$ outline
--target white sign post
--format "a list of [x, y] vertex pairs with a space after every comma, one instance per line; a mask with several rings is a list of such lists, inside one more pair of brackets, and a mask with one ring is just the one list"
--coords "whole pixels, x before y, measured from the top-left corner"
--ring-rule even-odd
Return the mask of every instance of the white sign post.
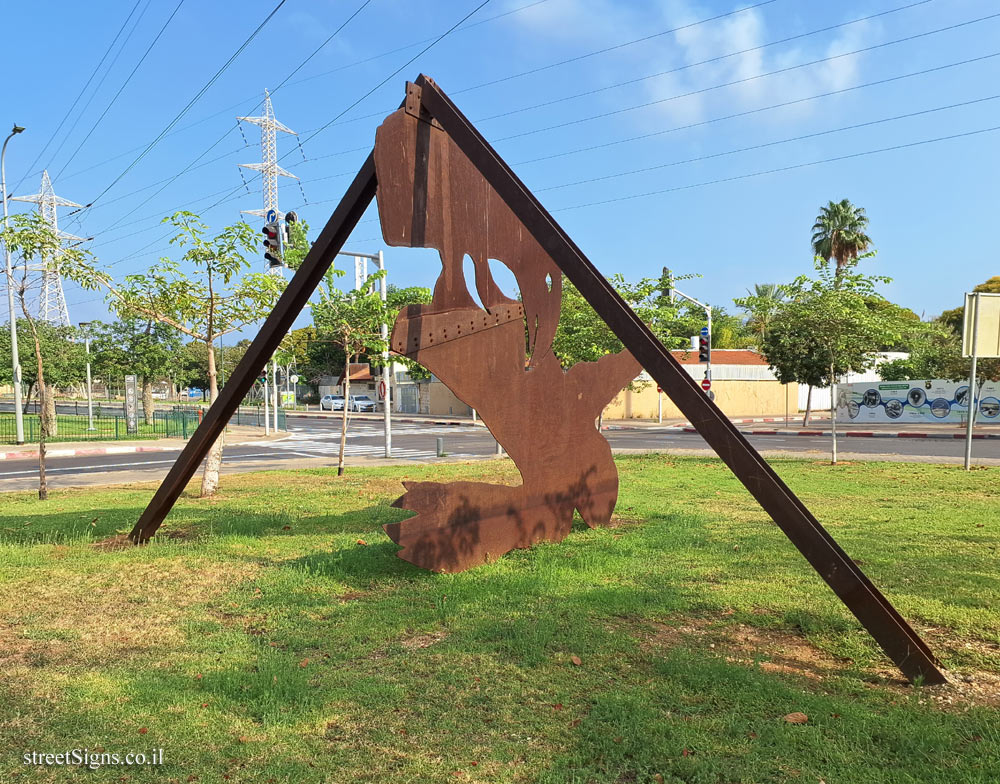
[[970, 471], [973, 431], [977, 409], [981, 401], [977, 400], [976, 391], [977, 360], [979, 356], [988, 357], [1000, 357], [1000, 294], [986, 294], [976, 292], [966, 294], [963, 331], [963, 357], [971, 356], [971, 365], [968, 395], [969, 401], [964, 468]]

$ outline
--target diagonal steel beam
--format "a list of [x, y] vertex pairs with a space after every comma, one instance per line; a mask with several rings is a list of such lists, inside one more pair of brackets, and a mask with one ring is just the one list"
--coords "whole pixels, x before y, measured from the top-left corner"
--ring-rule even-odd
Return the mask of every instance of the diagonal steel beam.
[[269, 360], [313, 293], [374, 197], [377, 188], [373, 154], [369, 154], [355, 178], [278, 301], [275, 307], [196, 430], [129, 535], [134, 543], [145, 542], [154, 534], [250, 389], [259, 372]]
[[911, 681], [921, 679], [927, 684], [947, 681], [930, 649], [759, 454], [662, 345], [463, 114], [430, 78], [421, 75], [415, 84], [408, 84], [406, 106], [421, 105], [428, 119], [439, 124], [477, 168], [575, 286], [706, 440], [818, 573]]

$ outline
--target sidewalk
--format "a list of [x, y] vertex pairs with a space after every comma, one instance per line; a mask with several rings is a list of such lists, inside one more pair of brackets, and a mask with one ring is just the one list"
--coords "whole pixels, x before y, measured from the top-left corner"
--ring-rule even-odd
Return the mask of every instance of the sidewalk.
[[[153, 452], [180, 452], [187, 442], [180, 438], [163, 438], [132, 441], [51, 442], [46, 451], [46, 457], [93, 456]], [[226, 446], [233, 446], [285, 439], [288, 435], [285, 430], [265, 436], [262, 428], [247, 426], [231, 426], [227, 429]], [[22, 446], [0, 446], [0, 461], [16, 459], [38, 459], [38, 444], [26, 444]]]
[[[901, 423], [897, 424], [868, 423], [858, 424], [837, 422], [837, 436], [876, 438], [921, 438], [966, 439], [966, 425], [953, 423]], [[828, 415], [825, 421], [818, 422], [818, 426], [802, 427], [801, 417], [789, 418], [788, 427], [784, 427], [784, 418], [731, 419], [743, 435], [776, 436], [832, 437], [832, 431]], [[604, 430], [622, 430], [696, 433], [697, 429], [688, 422], [680, 419], [666, 420], [661, 424], [653, 420], [605, 420]], [[1000, 439], [1000, 424], [982, 424], [976, 423], [973, 435], [973, 439]], [[772, 427], [745, 427], [741, 424], [772, 423]]]

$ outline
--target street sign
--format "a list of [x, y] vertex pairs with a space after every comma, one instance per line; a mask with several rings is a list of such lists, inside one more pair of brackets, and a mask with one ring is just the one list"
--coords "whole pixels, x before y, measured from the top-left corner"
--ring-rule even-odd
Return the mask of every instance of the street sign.
[[296, 374], [292, 374], [289, 379], [292, 384], [297, 384], [300, 377]]
[[662, 388], [658, 386], [657, 388], [657, 392], [658, 394], [662, 394]]
[[127, 432], [131, 434], [137, 432], [137, 406], [138, 388], [136, 375], [126, 375], [125, 380], [126, 384], [125, 391], [125, 410], [126, 416]]
[[709, 330], [707, 326], [701, 328], [700, 333], [701, 337], [708, 337], [710, 333], [709, 334]]
[[266, 216], [266, 222], [270, 223], [276, 221], [277, 217], [277, 212], [273, 209], [267, 211]]
[[711, 379], [706, 377], [702, 380], [701, 385], [702, 389], [706, 391], [710, 391], [712, 383]]
[[386, 385], [384, 380], [379, 382], [378, 387], [378, 400], [384, 400], [386, 396]]

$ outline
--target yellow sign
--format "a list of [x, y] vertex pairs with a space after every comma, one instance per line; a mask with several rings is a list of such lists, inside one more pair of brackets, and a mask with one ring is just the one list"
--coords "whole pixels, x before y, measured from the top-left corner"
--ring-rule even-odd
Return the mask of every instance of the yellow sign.
[[[1000, 294], [988, 293], [966, 293], [963, 336], [963, 357], [971, 357], [974, 352], [977, 357], [1000, 357]], [[975, 337], [975, 346], [972, 345]]]

